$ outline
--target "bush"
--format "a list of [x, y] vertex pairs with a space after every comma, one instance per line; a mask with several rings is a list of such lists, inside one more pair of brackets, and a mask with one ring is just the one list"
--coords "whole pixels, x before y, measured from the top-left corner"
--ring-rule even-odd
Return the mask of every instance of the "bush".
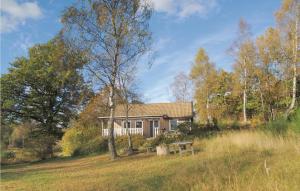
[[273, 121], [268, 122], [265, 126], [264, 130], [268, 131], [275, 135], [282, 135], [286, 133], [288, 129], [289, 125], [287, 120], [283, 118], [278, 119]]
[[186, 135], [191, 133], [191, 130], [195, 128], [196, 124], [195, 124], [191, 122], [186, 122], [179, 124], [177, 127], [179, 132], [180, 132]]
[[1, 162], [4, 158], [4, 160], [8, 160], [13, 159], [16, 157], [16, 153], [13, 151], [3, 151], [1, 154]]
[[34, 152], [32, 150], [25, 148], [9, 148], [6, 150], [2, 150], [1, 153], [1, 164], [5, 165], [8, 164], [14, 164], [28, 162], [38, 161], [41, 159], [37, 157], [36, 157]]
[[[116, 137], [115, 141], [116, 145], [116, 147], [118, 150], [125, 151], [128, 149], [128, 136], [126, 135], [124, 136], [122, 136]], [[141, 135], [131, 135], [131, 138], [133, 149], [137, 149], [143, 145], [145, 143], [146, 139]]]
[[[57, 138], [42, 131], [38, 128], [36, 124], [29, 122], [26, 122], [18, 124], [11, 126], [13, 127], [13, 131], [10, 137], [11, 138], [11, 142], [14, 149], [19, 148], [21, 148], [34, 159], [44, 159], [48, 157], [52, 157], [53, 151], [53, 146], [54, 146], [57, 139]], [[22, 159], [23, 158], [22, 154], [18, 154], [17, 159], [20, 155]], [[17, 152], [20, 153], [22, 152]], [[27, 158], [29, 157], [24, 157]]]
[[291, 121], [289, 125], [289, 126], [293, 132], [298, 133], [300, 133], [300, 107], [295, 113], [292, 117], [291, 115]]
[[99, 128], [94, 126], [82, 127], [77, 124], [75, 124], [75, 125], [67, 130], [64, 135], [62, 139], [61, 143], [63, 154], [64, 156], [68, 156], [83, 155], [99, 152], [103, 152], [107, 150], [107, 141], [105, 138], [101, 137], [101, 133]]
[[44, 159], [52, 157], [53, 151], [53, 147], [55, 144], [56, 138], [53, 136], [45, 134], [38, 134], [36, 135], [32, 135], [30, 136], [25, 144], [25, 148], [35, 157], [39, 159]]
[[262, 131], [270, 132], [275, 135], [285, 135], [289, 132], [296, 133], [300, 133], [300, 109], [298, 109], [295, 113], [291, 114], [287, 119], [284, 117], [279, 118], [273, 121], [271, 121], [263, 125], [261, 125], [260, 129], [264, 130]]
[[76, 148], [73, 154], [73, 156], [84, 155], [92, 154], [93, 153], [97, 153], [106, 152], [108, 147], [108, 143], [107, 139], [104, 138], [99, 136], [87, 142], [86, 143], [81, 145], [80, 147]]

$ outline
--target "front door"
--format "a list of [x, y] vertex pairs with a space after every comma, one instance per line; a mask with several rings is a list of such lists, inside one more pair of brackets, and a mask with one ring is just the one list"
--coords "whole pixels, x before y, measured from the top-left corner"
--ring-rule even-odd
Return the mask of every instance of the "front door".
[[150, 137], [153, 137], [153, 132], [154, 128], [153, 127], [154, 123], [152, 119], [150, 122]]
[[150, 137], [154, 137], [155, 133], [154, 131], [158, 129], [156, 128], [159, 128], [159, 120], [150, 120]]

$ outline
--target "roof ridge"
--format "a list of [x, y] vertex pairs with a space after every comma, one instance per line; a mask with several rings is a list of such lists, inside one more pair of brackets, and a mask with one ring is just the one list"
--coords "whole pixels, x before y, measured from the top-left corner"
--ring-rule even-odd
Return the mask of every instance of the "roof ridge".
[[[144, 103], [146, 104], [137, 103], [129, 104], [133, 106], [129, 110], [129, 115], [134, 116], [160, 116], [167, 115], [170, 117], [180, 117], [191, 116], [193, 115], [192, 110], [192, 102], [170, 102], [166, 103]], [[125, 108], [121, 105], [117, 105], [116, 108], [115, 112], [115, 116], [124, 116], [125, 112]]]

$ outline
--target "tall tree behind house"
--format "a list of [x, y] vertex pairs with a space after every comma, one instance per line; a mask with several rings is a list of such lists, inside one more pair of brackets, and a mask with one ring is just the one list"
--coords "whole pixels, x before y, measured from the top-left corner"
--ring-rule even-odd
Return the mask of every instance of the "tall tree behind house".
[[114, 128], [115, 97], [118, 77], [129, 67], [135, 65], [140, 57], [149, 50], [151, 39], [151, 34], [149, 30], [149, 20], [153, 9], [145, 1], [137, 0], [116, 0], [112, 1], [100, 0], [82, 0], [65, 10], [62, 20], [64, 27], [64, 35], [75, 48], [85, 52], [90, 64], [86, 64], [86, 69], [93, 75], [96, 85], [109, 87], [109, 99], [110, 117], [108, 122], [109, 134], [109, 148], [111, 155], [111, 159], [115, 159], [117, 155], [115, 147], [113, 132]]

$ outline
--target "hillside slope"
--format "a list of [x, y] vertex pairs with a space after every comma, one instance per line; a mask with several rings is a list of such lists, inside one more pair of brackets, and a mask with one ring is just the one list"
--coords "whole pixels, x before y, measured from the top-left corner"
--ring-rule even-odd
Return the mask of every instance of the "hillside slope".
[[300, 190], [300, 144], [299, 137], [278, 138], [255, 132], [235, 132], [205, 140], [195, 140], [195, 145], [197, 152], [194, 157], [189, 155], [181, 157], [177, 155], [173, 155], [166, 157], [158, 157], [153, 154], [148, 155], [143, 153], [129, 157], [122, 157], [116, 161], [110, 161], [107, 155], [84, 157], [86, 158], [73, 158], [56, 160], [34, 164], [6, 166], [1, 170], [1, 190], [271, 190]]

